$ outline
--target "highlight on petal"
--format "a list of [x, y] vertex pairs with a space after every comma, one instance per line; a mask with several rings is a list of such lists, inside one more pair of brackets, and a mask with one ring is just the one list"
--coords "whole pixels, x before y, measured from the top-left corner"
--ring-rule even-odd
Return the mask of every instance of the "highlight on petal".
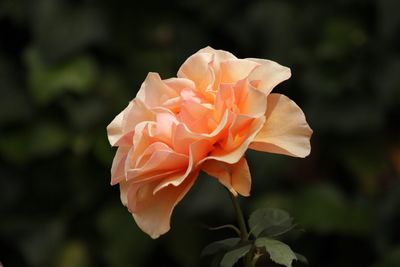
[[147, 76], [144, 82], [143, 82], [139, 91], [137, 94], [137, 99], [141, 100], [145, 104], [149, 107], [155, 107], [160, 106], [167, 100], [171, 98], [178, 97], [179, 93], [164, 83], [161, 79], [158, 73], [153, 73], [149, 72]]
[[221, 63], [220, 68], [221, 75], [220, 76], [220, 82], [223, 83], [236, 83], [236, 82], [246, 78], [249, 74], [255, 67], [259, 65], [259, 64], [253, 61], [244, 59], [234, 59], [232, 60], [228, 60]]
[[265, 115], [266, 121], [264, 125], [251, 144], [249, 148], [256, 150], [261, 151], [288, 155], [298, 157], [306, 157], [311, 152], [310, 138], [313, 132], [306, 121], [305, 116], [301, 109], [294, 102], [284, 95], [278, 94], [272, 94], [268, 96], [268, 103], [267, 110]]
[[155, 118], [154, 113], [147, 108], [140, 100], [136, 99], [131, 101], [125, 109], [121, 113], [117, 115], [114, 119], [107, 127], [107, 133], [109, 141], [112, 146], [127, 145], [131, 145], [132, 141], [128, 138], [129, 139], [125, 138], [127, 134], [131, 133], [138, 123], [145, 121], [153, 121]]
[[178, 186], [169, 185], [153, 195], [154, 188], [157, 186], [158, 182], [154, 181], [150, 183], [140, 184], [132, 184], [121, 186], [121, 199], [124, 198], [127, 202], [128, 209], [132, 213], [133, 217], [140, 228], [154, 239], [170, 230], [170, 222], [172, 213], [174, 208], [186, 194], [192, 186], [198, 176], [198, 172], [194, 172]]
[[291, 77], [291, 73], [290, 69], [279, 64], [273, 61], [261, 59], [248, 58], [248, 60], [261, 64], [259, 66], [255, 67], [248, 77], [248, 80], [253, 87], [261, 91], [267, 95], [270, 93], [275, 86]]
[[231, 53], [223, 50], [218, 50], [213, 48], [209, 46], [199, 50], [197, 53], [206, 53], [213, 54], [215, 57], [215, 61], [218, 61], [218, 63], [224, 61], [233, 59], [237, 59], [238, 58]]
[[209, 86], [213, 84], [214, 80], [214, 74], [210, 65], [213, 59], [213, 55], [208, 53], [196, 53], [190, 57], [183, 63], [178, 72], [178, 78], [186, 78], [192, 80], [195, 84], [197, 90], [204, 92]]
[[251, 176], [249, 168], [246, 160], [243, 156], [237, 163], [231, 164], [226, 163], [215, 160], [208, 160], [202, 164], [202, 170], [209, 175], [214, 177], [218, 179], [220, 183], [224, 185], [231, 193], [235, 195], [239, 194], [243, 196], [249, 196], [251, 187]]

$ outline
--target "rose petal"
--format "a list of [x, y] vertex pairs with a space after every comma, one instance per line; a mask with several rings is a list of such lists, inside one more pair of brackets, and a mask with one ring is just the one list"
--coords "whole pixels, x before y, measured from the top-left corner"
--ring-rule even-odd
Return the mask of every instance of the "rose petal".
[[209, 46], [199, 50], [197, 53], [206, 53], [213, 54], [215, 57], [215, 61], [220, 62], [227, 61], [225, 60], [237, 59], [232, 53], [222, 50], [217, 50]]
[[170, 177], [164, 180], [154, 189], [154, 193], [155, 193], [164, 188], [170, 185], [178, 186], [195, 170], [199, 162], [205, 158], [212, 148], [212, 144], [206, 140], [200, 140], [191, 144], [189, 150], [189, 162], [186, 171], [183, 175], [179, 176]]
[[233, 59], [222, 62], [220, 66], [220, 82], [223, 83], [234, 83], [247, 77], [252, 70], [257, 66], [259, 65], [259, 64], [253, 61], [248, 60], [244, 59]]
[[[142, 156], [138, 159], [136, 159], [136, 165], [132, 166], [125, 166], [127, 180], [132, 180], [132, 182], [141, 182], [156, 178], [160, 178], [157, 174], [168, 172], [176, 172], [180, 171], [185, 170], [188, 165], [189, 159], [187, 155], [180, 154], [174, 151], [165, 144], [160, 142], [157, 142], [150, 145], [144, 152]], [[129, 162], [129, 157], [127, 162]]]
[[183, 63], [178, 72], [177, 76], [181, 78], [186, 78], [191, 80], [195, 83], [196, 89], [201, 92], [205, 92], [208, 87], [213, 84], [214, 80], [214, 74], [212, 69], [209, 64], [213, 61], [213, 55], [208, 53], [196, 53], [190, 57]]
[[140, 100], [149, 107], [154, 107], [161, 106], [167, 100], [171, 98], [178, 97], [179, 93], [165, 84], [161, 79], [158, 73], [149, 72], [145, 80], [142, 84], [140, 89], [137, 94], [136, 98]]
[[107, 133], [109, 141], [112, 146], [131, 145], [131, 138], [124, 138], [128, 134], [132, 132], [138, 123], [145, 121], [151, 121], [155, 118], [153, 114], [140, 100], [136, 99], [131, 101], [125, 109], [121, 113], [117, 115], [114, 119], [107, 127]]
[[204, 161], [209, 159], [213, 159], [231, 164], [238, 162], [245, 152], [250, 144], [254, 139], [257, 134], [263, 126], [265, 121], [265, 117], [261, 117], [254, 120], [249, 127], [248, 134], [241, 144], [231, 151], [227, 151], [220, 147], [216, 146], [211, 153]]
[[261, 91], [267, 95], [271, 92], [274, 87], [280, 83], [290, 78], [291, 74], [290, 69], [279, 64], [273, 61], [260, 59], [249, 58], [248, 60], [250, 60], [262, 65], [255, 67], [248, 77], [248, 80], [252, 86]]
[[202, 170], [206, 172], [209, 175], [215, 177], [229, 190], [236, 196], [238, 192], [242, 196], [249, 196], [251, 187], [251, 176], [248, 165], [246, 160], [243, 156], [237, 163], [233, 164], [229, 164], [215, 160], [208, 160], [202, 164]]
[[256, 150], [293, 156], [298, 157], [305, 157], [309, 154], [311, 149], [310, 142], [310, 138], [313, 132], [307, 123], [303, 112], [294, 102], [285, 96], [280, 94], [272, 94], [268, 96], [268, 105], [266, 113], [266, 120], [265, 124], [249, 147]]
[[266, 110], [267, 104], [267, 97], [264, 93], [259, 90], [253, 88], [249, 85], [247, 80], [241, 80], [236, 84], [234, 88], [235, 96], [235, 101], [238, 107], [241, 114], [245, 114], [255, 118], [257, 117], [264, 116]]
[[184, 154], [189, 154], [189, 149], [190, 145], [200, 140], [206, 140], [212, 144], [217, 140], [218, 140], [223, 133], [228, 123], [229, 119], [229, 112], [226, 112], [217, 126], [211, 133], [197, 133], [193, 132], [183, 123], [179, 123], [176, 127], [173, 138], [173, 149], [178, 152]]
[[177, 187], [171, 185], [159, 191], [155, 194], [153, 194], [154, 188], [158, 183], [154, 182], [143, 184], [131, 184], [128, 186], [121, 186], [121, 194], [127, 202], [128, 209], [132, 214], [136, 222], [140, 228], [154, 239], [167, 232], [170, 228], [170, 220], [173, 209], [184, 196], [192, 186], [198, 176], [198, 172], [194, 172]]
[[114, 185], [125, 179], [125, 163], [127, 156], [128, 152], [130, 148], [125, 146], [120, 146], [117, 150], [116, 154], [113, 160], [111, 170], [111, 185]]

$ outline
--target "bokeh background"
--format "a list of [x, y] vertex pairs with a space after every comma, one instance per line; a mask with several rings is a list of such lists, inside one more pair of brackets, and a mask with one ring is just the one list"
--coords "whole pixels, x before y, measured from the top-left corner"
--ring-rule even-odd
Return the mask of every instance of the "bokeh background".
[[110, 167], [115, 150], [108, 145], [105, 128], [114, 116], [122, 110], [134, 96], [149, 71], [159, 72], [163, 78], [174, 76], [181, 63], [190, 55], [206, 45], [232, 52], [239, 57], [270, 58], [292, 68], [292, 78], [274, 90], [286, 94], [302, 107], [314, 131], [311, 156], [303, 159], [253, 152], [247, 154], [253, 177], [252, 197], [242, 200], [246, 215], [257, 208], [267, 206], [288, 209], [305, 230], [302, 234], [286, 237], [294, 250], [307, 256], [312, 266], [341, 267], [399, 267], [400, 261], [400, 0], [330, 0], [221, 1], [177, 0], [172, 1], [40, 0], [0, 0], [0, 260], [5, 267], [24, 266], [88, 267], [167, 266], [210, 266], [209, 260], [199, 258], [200, 251], [207, 243], [233, 235], [227, 230], [212, 232], [203, 227], [235, 222], [233, 211], [226, 193], [211, 177], [203, 176], [174, 212], [171, 232], [154, 241], [138, 229], [130, 215], [120, 203], [118, 187], [110, 187]]

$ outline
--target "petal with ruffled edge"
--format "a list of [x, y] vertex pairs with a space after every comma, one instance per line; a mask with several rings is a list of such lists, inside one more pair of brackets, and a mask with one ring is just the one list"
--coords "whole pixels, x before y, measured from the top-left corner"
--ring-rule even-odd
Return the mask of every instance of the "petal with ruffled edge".
[[125, 179], [125, 163], [130, 147], [126, 146], [122, 146], [117, 149], [117, 150], [116, 154], [113, 160], [111, 170], [111, 185], [114, 185]]
[[[141, 182], [151, 180], [155, 178], [161, 179], [160, 174], [171, 173], [180, 172], [178, 171], [184, 172], [188, 165], [189, 159], [187, 155], [180, 154], [171, 149], [170, 147], [163, 143], [159, 142], [155, 142], [145, 149], [142, 155], [135, 161], [136, 165], [129, 168], [129, 166], [125, 166], [127, 180], [135, 182]], [[129, 164], [130, 159], [129, 158], [130, 154], [128, 154], [128, 159], [127, 163]]]
[[208, 53], [196, 53], [188, 58], [182, 65], [178, 71], [177, 77], [182, 78], [186, 78], [192, 80], [195, 84], [197, 90], [204, 92], [214, 81], [214, 74], [212, 69], [210, 65], [213, 59], [213, 55]]
[[207, 161], [205, 160], [213, 159], [231, 164], [238, 162], [248, 148], [251, 142], [253, 142], [257, 134], [263, 126], [265, 121], [265, 116], [258, 118], [254, 119], [246, 132], [246, 136], [240, 144], [233, 150], [227, 151], [221, 147], [215, 146], [214, 150], [210, 154], [210, 156], [206, 157], [202, 162]]
[[221, 62], [220, 67], [220, 71], [221, 73], [220, 78], [220, 82], [223, 83], [234, 83], [247, 77], [252, 70], [256, 67], [260, 65], [259, 64], [253, 61], [244, 59], [233, 59]]
[[249, 196], [251, 187], [251, 176], [249, 168], [246, 160], [243, 156], [237, 163], [233, 164], [229, 164], [215, 160], [208, 160], [202, 164], [202, 170], [209, 175], [214, 177], [218, 179], [220, 183], [224, 185], [231, 193], [235, 195], [239, 194], [243, 196]]
[[163, 103], [169, 99], [177, 97], [180, 94], [172, 88], [167, 85], [160, 77], [158, 73], [149, 72], [145, 80], [142, 84], [137, 94], [136, 98], [141, 100], [145, 104], [149, 107], [153, 107], [162, 106]]
[[266, 121], [263, 127], [259, 132], [250, 146], [251, 149], [261, 151], [288, 155], [298, 157], [306, 157], [311, 152], [310, 139], [313, 132], [306, 121], [305, 116], [301, 109], [294, 102], [284, 95], [278, 94], [270, 94], [268, 98], [267, 110], [265, 115]]
[[137, 124], [144, 121], [153, 121], [155, 118], [154, 113], [147, 108], [140, 100], [134, 98], [122, 112], [117, 115], [114, 119], [107, 127], [107, 133], [109, 141], [112, 146], [131, 145], [132, 143], [132, 133]]
[[249, 75], [248, 80], [253, 87], [264, 92], [267, 96], [275, 86], [291, 77], [291, 73], [290, 69], [277, 63], [273, 61], [267, 60], [262, 59], [248, 58], [248, 60], [253, 61], [260, 64], [259, 66], [255, 67]]
[[128, 209], [132, 214], [136, 222], [140, 228], [154, 239], [170, 230], [170, 220], [174, 208], [190, 189], [197, 178], [199, 172], [193, 172], [178, 186], [169, 185], [169, 186], [160, 190], [153, 194], [154, 189], [157, 185], [158, 181], [154, 181], [149, 183], [139, 184], [135, 184], [127, 182], [121, 184], [121, 199], [123, 203], [126, 203]]
[[237, 59], [238, 58], [231, 53], [223, 50], [218, 50], [213, 48], [209, 46], [208, 46], [202, 49], [195, 53], [206, 53], [213, 54], [215, 57], [215, 62], [219, 63], [224, 61], [233, 59]]

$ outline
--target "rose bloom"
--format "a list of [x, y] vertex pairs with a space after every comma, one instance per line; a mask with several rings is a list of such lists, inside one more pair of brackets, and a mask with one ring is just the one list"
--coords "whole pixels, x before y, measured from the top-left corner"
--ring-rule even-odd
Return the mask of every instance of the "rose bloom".
[[162, 80], [157, 73], [149, 73], [136, 96], [129, 104], [107, 127], [109, 142], [118, 148], [111, 169], [112, 185], [119, 184], [122, 202], [133, 216], [139, 227], [154, 239], [170, 230], [170, 220], [173, 209], [193, 185], [201, 170], [214, 177], [235, 195], [250, 196], [251, 177], [248, 165], [244, 155], [248, 148], [259, 151], [282, 154], [297, 157], [306, 157], [310, 152], [310, 139], [312, 132], [301, 109], [289, 98], [281, 94], [271, 93], [274, 87], [291, 76], [290, 69], [270, 60], [249, 58], [240, 60], [228, 52], [207, 47], [190, 56], [180, 68], [176, 78]]

